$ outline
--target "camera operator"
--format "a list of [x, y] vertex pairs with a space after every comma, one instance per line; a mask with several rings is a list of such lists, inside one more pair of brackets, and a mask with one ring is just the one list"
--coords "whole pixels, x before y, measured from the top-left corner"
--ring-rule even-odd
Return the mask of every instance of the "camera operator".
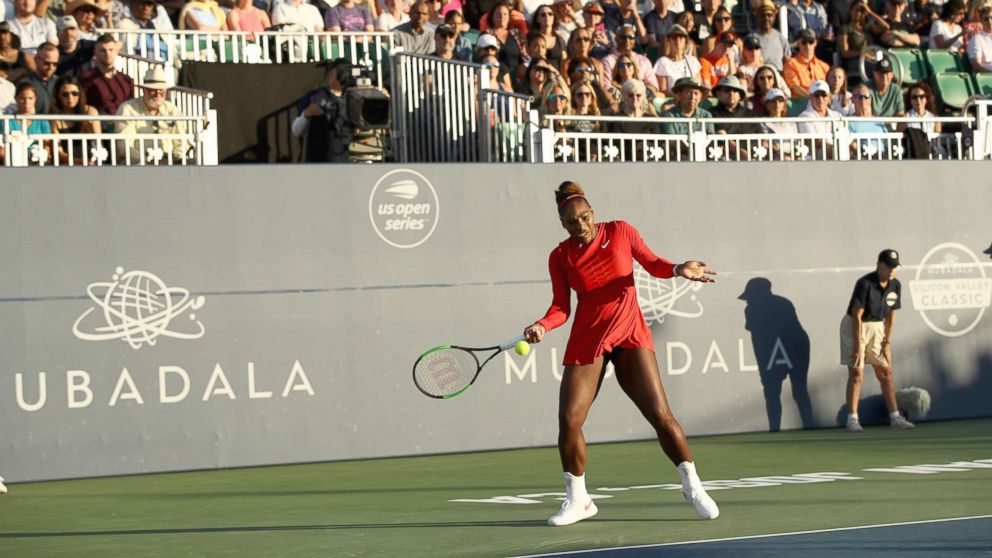
[[352, 64], [343, 59], [338, 59], [329, 63], [326, 70], [327, 86], [307, 93], [300, 102], [298, 106], [300, 114], [293, 122], [291, 128], [293, 135], [297, 137], [306, 136], [305, 162], [349, 162], [349, 148], [355, 128], [346, 120], [344, 92], [351, 77]]

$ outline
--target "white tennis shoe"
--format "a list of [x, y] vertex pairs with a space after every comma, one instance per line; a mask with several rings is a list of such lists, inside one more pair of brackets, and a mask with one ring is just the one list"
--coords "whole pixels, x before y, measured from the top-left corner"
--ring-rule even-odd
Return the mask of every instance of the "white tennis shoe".
[[582, 520], [590, 518], [594, 516], [598, 513], [598, 509], [591, 497], [588, 502], [584, 504], [577, 504], [568, 499], [564, 501], [559, 512], [548, 519], [548, 525], [555, 526], [564, 526], [573, 524]]
[[692, 504], [698, 516], [703, 519], [715, 519], [719, 516], [720, 512], [718, 507], [714, 500], [709, 496], [703, 488], [701, 486], [691, 489], [683, 488], [683, 495], [686, 501]]
[[915, 428], [915, 424], [900, 416], [890, 419], [890, 424], [893, 429], [911, 429]]
[[849, 431], [854, 432], [863, 432], [863, 427], [861, 426], [858, 418], [850, 417], [847, 421], [845, 428]]
[[0, 476], [0, 494], [6, 494], [8, 490], [7, 491], [7, 487], [3, 484], [4, 478]]

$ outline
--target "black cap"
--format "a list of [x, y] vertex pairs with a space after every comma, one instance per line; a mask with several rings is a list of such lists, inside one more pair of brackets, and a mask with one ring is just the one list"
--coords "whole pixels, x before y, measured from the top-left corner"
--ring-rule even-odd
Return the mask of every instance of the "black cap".
[[456, 30], [451, 26], [447, 24], [441, 24], [436, 27], [435, 31], [435, 35], [442, 34], [440, 35], [456, 36]]
[[800, 40], [807, 42], [811, 42], [817, 40], [816, 34], [813, 30], [809, 28], [805, 28], [800, 32], [799, 36]]
[[888, 58], [884, 58], [877, 62], [874, 67], [874, 70], [884, 73], [891, 72], [893, 71], [893, 67], [891, 62]]
[[761, 47], [759, 39], [754, 35], [748, 35], [743, 42], [744, 48], [749, 49], [760, 49]]
[[10, 32], [10, 26], [8, 22], [9, 21], [0, 21], [0, 32]]
[[886, 264], [889, 268], [895, 268], [900, 266], [899, 255], [897, 251], [893, 249], [885, 249], [879, 253], [878, 262]]

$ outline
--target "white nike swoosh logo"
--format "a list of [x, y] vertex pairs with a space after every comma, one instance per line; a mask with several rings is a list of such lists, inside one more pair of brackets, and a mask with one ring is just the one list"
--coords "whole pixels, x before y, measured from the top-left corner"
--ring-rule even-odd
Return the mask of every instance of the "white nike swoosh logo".
[[610, 242], [610, 240], [608, 240], [602, 244], [601, 247], [603, 249], [607, 248]]

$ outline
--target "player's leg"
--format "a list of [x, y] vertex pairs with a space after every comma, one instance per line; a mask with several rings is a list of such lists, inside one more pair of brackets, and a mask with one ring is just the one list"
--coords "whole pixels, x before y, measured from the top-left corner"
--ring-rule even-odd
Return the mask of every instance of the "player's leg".
[[890, 424], [893, 428], [900, 429], [908, 429], [916, 427], [913, 423], [902, 417], [898, 410], [896, 398], [896, 392], [892, 367], [873, 363], [872, 366], [876, 376], [880, 384], [883, 397], [889, 416]]
[[891, 426], [898, 429], [905, 429], [914, 428], [913, 424], [902, 417], [898, 411], [892, 365], [884, 349], [883, 343], [884, 337], [884, 326], [882, 322], [874, 322], [866, 324], [865, 355], [865, 361], [871, 364], [880, 385], [883, 398], [888, 413]]
[[720, 514], [716, 504], [706, 493], [696, 472], [693, 457], [680, 424], [672, 413], [661, 381], [655, 354], [648, 349], [621, 349], [615, 361], [617, 380], [623, 390], [655, 430], [660, 444], [664, 452], [677, 467], [683, 486], [683, 495], [688, 502], [692, 503], [699, 516], [705, 519], [714, 519]]
[[7, 491], [7, 487], [3, 484], [4, 478], [0, 476], [0, 494], [6, 494], [8, 490]]
[[845, 315], [840, 326], [840, 361], [847, 367], [848, 375], [846, 387], [846, 401], [848, 412], [845, 428], [853, 432], [859, 432], [863, 431], [859, 421], [858, 408], [864, 372], [863, 357], [860, 363], [854, 359], [855, 345], [851, 321], [852, 319], [849, 315]]
[[599, 391], [605, 371], [604, 357], [598, 357], [591, 365], [566, 365], [562, 378], [559, 395], [559, 432], [558, 445], [566, 488], [566, 499], [559, 512], [548, 520], [549, 525], [561, 526], [568, 525], [593, 516], [598, 511], [586, 489], [585, 480], [586, 445], [582, 429], [592, 403]]

